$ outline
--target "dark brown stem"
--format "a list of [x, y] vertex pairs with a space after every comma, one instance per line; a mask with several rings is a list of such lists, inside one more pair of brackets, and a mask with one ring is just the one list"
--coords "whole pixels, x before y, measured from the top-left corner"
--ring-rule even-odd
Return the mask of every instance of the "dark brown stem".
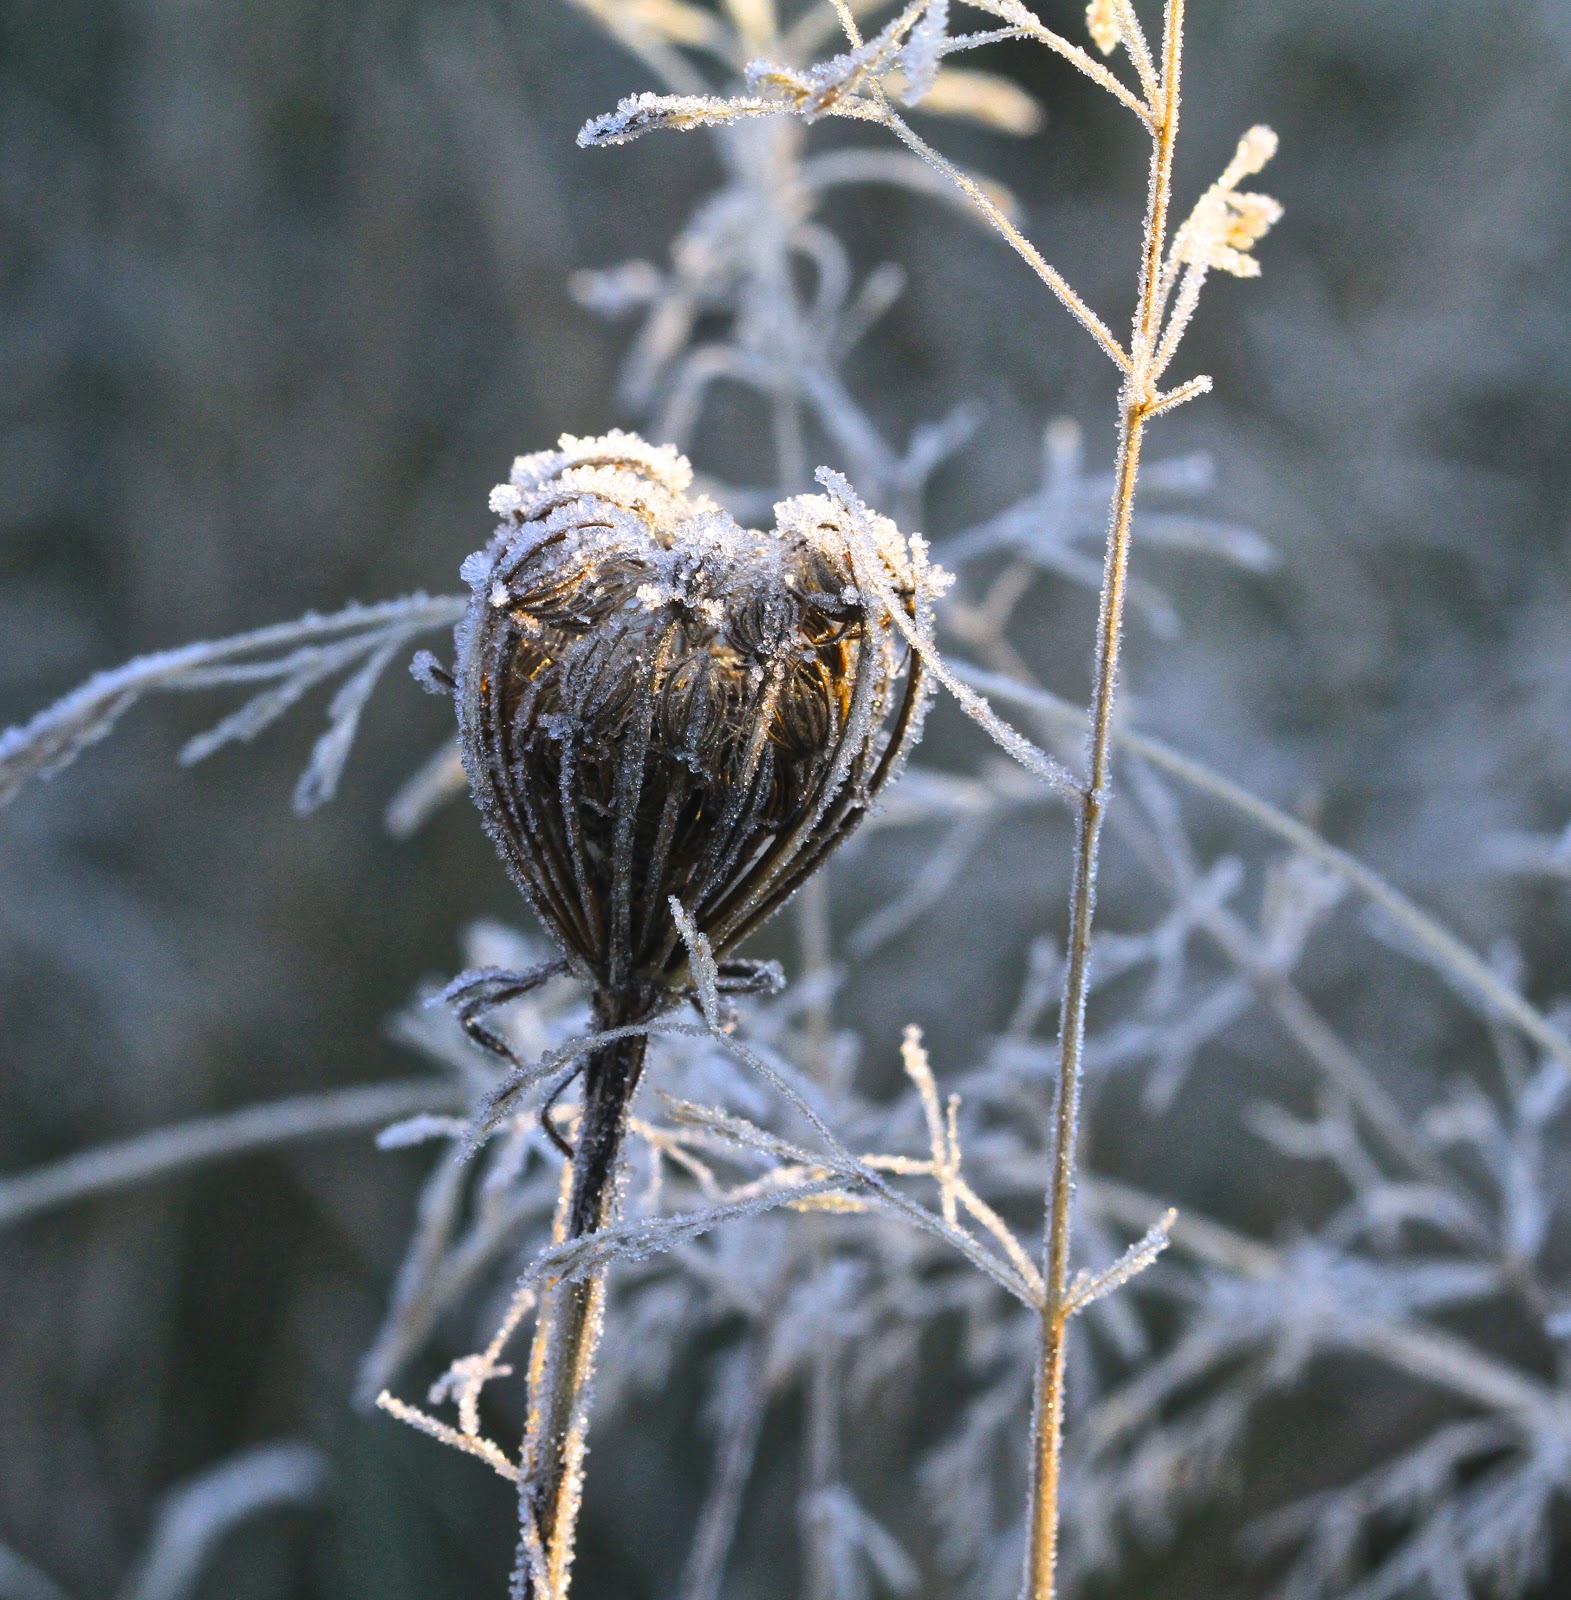
[[[603, 1267], [575, 1281], [552, 1283], [545, 1294], [530, 1357], [528, 1426], [520, 1480], [520, 1541], [511, 1587], [512, 1600], [565, 1600], [573, 1557], [595, 1356], [602, 1328], [606, 1273]], [[566, 1171], [555, 1231], [558, 1241], [581, 1237], [612, 1224], [618, 1211], [621, 1152], [629, 1108], [647, 1053], [647, 1037], [640, 1035], [615, 1041], [589, 1058], [585, 1068], [583, 1103], [572, 1163]], [[637, 1018], [639, 1008], [602, 1001], [596, 1008], [599, 1028], [622, 1026]]]

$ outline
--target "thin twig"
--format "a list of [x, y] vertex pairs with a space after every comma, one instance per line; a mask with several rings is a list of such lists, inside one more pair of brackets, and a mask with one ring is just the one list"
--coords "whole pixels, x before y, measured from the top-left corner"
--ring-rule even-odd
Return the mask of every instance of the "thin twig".
[[1112, 724], [1125, 603], [1133, 509], [1143, 431], [1154, 401], [1160, 312], [1159, 298], [1178, 120], [1184, 0], [1168, 0], [1164, 21], [1162, 82], [1143, 240], [1140, 291], [1120, 405], [1119, 445], [1100, 606], [1087, 780], [1081, 792], [1070, 903], [1066, 970], [1061, 1012], [1060, 1065], [1044, 1261], [1045, 1302], [1034, 1414], [1034, 1451], [1025, 1585], [1029, 1600], [1054, 1600], [1057, 1553], [1067, 1334], [1072, 1303], [1069, 1280], [1071, 1220], [1085, 1027], [1100, 836], [1111, 788]]
[[[463, 614], [465, 599], [452, 595], [429, 596], [418, 592], [400, 599], [369, 606], [352, 605], [329, 615], [312, 614], [218, 641], [204, 641], [146, 655], [99, 673], [25, 723], [0, 730], [0, 805], [7, 804], [31, 779], [49, 776], [75, 759], [84, 747], [104, 737], [126, 711], [149, 693], [193, 690], [256, 679], [269, 680], [284, 675], [310, 641], [336, 640], [347, 634], [373, 635], [386, 626], [402, 638], [456, 622]], [[295, 656], [243, 665], [248, 657], [282, 646], [298, 647]]]
[[463, 1086], [456, 1081], [432, 1077], [302, 1095], [160, 1128], [124, 1141], [97, 1147], [0, 1180], [0, 1230], [64, 1205], [229, 1158], [285, 1144], [373, 1128], [420, 1112], [462, 1108], [467, 1101]]
[[911, 151], [939, 172], [964, 193], [1097, 342], [1126, 375], [1132, 371], [1131, 360], [1109, 328], [1084, 301], [1057, 269], [1051, 266], [984, 188], [915, 133], [907, 123], [886, 104], [881, 119]]
[[[1435, 972], [1458, 985], [1485, 1016], [1501, 1016], [1554, 1059], [1571, 1068], [1571, 1042], [1547, 1017], [1501, 978], [1493, 968], [1432, 916], [1366, 864], [1330, 842], [1312, 828], [1214, 770], [1146, 734], [1122, 727], [1113, 733], [1115, 743], [1201, 793], [1205, 793], [1329, 868], [1392, 919], [1410, 938]], [[956, 662], [950, 670], [980, 691], [1035, 710], [1063, 727], [1083, 721], [1084, 712], [1059, 696], [998, 674]]]
[[1122, 43], [1134, 64], [1141, 81], [1142, 90], [1151, 105], [1157, 105], [1161, 94], [1160, 81], [1139, 19], [1130, 0], [1114, 0]]
[[1047, 27], [1018, 0], [965, 0], [970, 4], [1011, 24], [1021, 35], [1045, 46], [1069, 62], [1135, 113], [1155, 133], [1157, 118], [1153, 107], [1145, 104], [1108, 68], [1082, 49]]

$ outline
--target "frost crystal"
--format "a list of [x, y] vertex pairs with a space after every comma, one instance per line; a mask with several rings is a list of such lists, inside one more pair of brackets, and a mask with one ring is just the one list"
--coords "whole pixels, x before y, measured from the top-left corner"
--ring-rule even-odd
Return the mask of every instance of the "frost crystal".
[[579, 132], [577, 142], [582, 149], [625, 144], [645, 133], [662, 129], [684, 130], [726, 123], [740, 118], [775, 113], [780, 107], [768, 100], [684, 95], [661, 95], [647, 92], [622, 99], [614, 110], [589, 120]]
[[949, 17], [948, 0], [930, 0], [899, 54], [898, 61], [906, 80], [906, 86], [901, 98], [907, 105], [916, 105], [931, 91], [938, 76], [946, 42]]

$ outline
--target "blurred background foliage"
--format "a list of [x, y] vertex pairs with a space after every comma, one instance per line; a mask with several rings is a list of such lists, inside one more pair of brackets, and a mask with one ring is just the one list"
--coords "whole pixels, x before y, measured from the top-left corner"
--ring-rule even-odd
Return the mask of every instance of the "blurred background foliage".
[[[572, 271], [662, 251], [716, 173], [701, 135], [580, 154], [577, 126], [649, 80], [588, 18], [556, 0], [3, 0], [0, 37], [0, 725], [131, 654], [419, 587], [444, 590], [491, 527], [483, 499], [516, 452], [626, 422], [612, 383], [624, 335], [593, 320], [567, 292]], [[1140, 724], [1317, 823], [1446, 917], [1479, 948], [1513, 940], [1535, 999], [1554, 995], [1571, 934], [1564, 882], [1500, 871], [1499, 839], [1559, 831], [1571, 815], [1571, 595], [1565, 507], [1571, 459], [1571, 4], [1548, 0], [1209, 0], [1193, 6], [1182, 178], [1201, 188], [1257, 119], [1283, 136], [1268, 186], [1286, 205], [1258, 286], [1213, 288], [1188, 349], [1218, 392], [1162, 426], [1162, 447], [1213, 452], [1216, 513], [1257, 528], [1282, 558], [1269, 576], [1137, 555], [1176, 599], [1181, 635], [1135, 634], [1126, 683]], [[385, 798], [445, 734], [445, 710], [400, 678], [378, 697], [339, 801], [299, 822], [288, 796], [315, 729], [307, 715], [189, 772], [172, 757], [209, 708], [161, 701], [59, 781], [24, 794], [0, 826], [0, 1171], [211, 1108], [413, 1070], [383, 1024], [418, 979], [456, 968], [458, 930], [475, 915], [523, 916], [467, 805], [453, 806], [406, 844], [382, 833]], [[115, 1588], [162, 1489], [247, 1443], [289, 1434], [323, 1443], [334, 1475], [325, 1507], [259, 1523], [236, 1540], [203, 1593], [389, 1600], [500, 1593], [511, 1544], [511, 1492], [482, 1468], [346, 1404], [354, 1363], [376, 1325], [427, 1153], [378, 1155], [360, 1138], [256, 1158], [56, 1215], [0, 1237], [0, 1535], [84, 1597]], [[829, 213], [861, 264], [901, 262], [910, 287], [851, 369], [861, 401], [896, 434], [972, 395], [986, 421], [934, 488], [930, 531], [941, 538], [1014, 502], [1034, 481], [1046, 419], [1079, 418], [1093, 467], [1110, 462], [1111, 372], [1012, 256], [946, 209], [900, 193], [860, 194]], [[1008, 1015], [1030, 937], [1062, 914], [1064, 831], [1038, 814], [1000, 829], [939, 911], [857, 970], [839, 1014], [867, 1038], [870, 1080], [893, 1072], [900, 1025], [920, 1022], [940, 1066]], [[943, 147], [1013, 187], [1048, 254], [1109, 318], [1124, 318], [1143, 152], [1092, 88], [1023, 49], [986, 58], [1041, 99], [1047, 129], [1028, 142], [934, 123]], [[693, 1401], [679, 1386], [599, 1421], [579, 1580], [587, 1596], [669, 1593], [706, 1467]], [[1333, 1433], [1352, 1460], [1427, 1401], [1379, 1373], [1259, 1427], [1239, 1493], [1101, 1592], [1253, 1597], [1266, 1581], [1234, 1548], [1243, 1517], [1305, 1485], [1304, 1458]], [[1161, 1194], [1180, 1181], [1220, 1216], [1287, 1237], [1299, 1195], [1284, 1187], [1272, 1216], [1239, 1188], [1238, 1096], [1272, 1069], [1271, 1044], [1241, 1028], [1207, 1062], [1201, 1086], [1164, 1115], [1108, 1122], [1096, 1158]], [[1406, 1104], [1422, 1106], [1479, 1031], [1439, 985], [1379, 951], [1318, 948], [1309, 977]], [[734, 1592], [790, 1593], [791, 1422], [771, 1420]], [[1094, 600], [1067, 586], [1038, 601], [1032, 655], [1063, 694], [1084, 694]], [[875, 1503], [898, 1506], [922, 1410], [894, 1419], [857, 1467]], [[831, 872], [865, 904], [898, 891], [911, 866], [900, 840], [875, 840]], [[722, 470], [750, 447], [748, 418], [718, 408], [694, 445], [697, 464]], [[963, 767], [981, 752], [975, 734], [941, 711], [925, 759]], [[1539, 1593], [1565, 1593], [1565, 1562]]]

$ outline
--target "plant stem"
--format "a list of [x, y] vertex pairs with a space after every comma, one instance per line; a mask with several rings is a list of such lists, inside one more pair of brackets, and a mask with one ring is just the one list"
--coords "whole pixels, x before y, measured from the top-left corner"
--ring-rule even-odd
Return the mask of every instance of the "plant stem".
[[838, 1350], [833, 1338], [821, 1335], [814, 1349], [807, 1378], [803, 1478], [799, 1500], [799, 1514], [805, 1566], [803, 1590], [807, 1600], [834, 1600], [837, 1590], [833, 1541], [832, 1510], [826, 1496], [839, 1478], [838, 1398], [839, 1369]]
[[[607, 1270], [602, 1268], [573, 1281], [553, 1285], [545, 1296], [530, 1355], [528, 1425], [520, 1477], [520, 1543], [512, 1580], [512, 1600], [566, 1600], [581, 1496], [594, 1362], [603, 1322]], [[582, 1108], [569, 1182], [558, 1209], [555, 1233], [558, 1240], [580, 1237], [611, 1224], [618, 1210], [621, 1151], [628, 1111], [647, 1051], [647, 1036], [637, 1035], [613, 1042], [587, 1060]], [[623, 1026], [631, 1018], [598, 1006], [601, 1027]]]
[[1026, 1569], [1027, 1600], [1054, 1600], [1059, 1523], [1071, 1224], [1090, 957], [1101, 830], [1111, 791], [1111, 733], [1126, 594], [1133, 508], [1144, 427], [1156, 398], [1156, 356], [1162, 311], [1160, 290], [1179, 109], [1183, 0], [1168, 0], [1164, 30], [1163, 69], [1143, 242], [1140, 290], [1131, 345], [1131, 367], [1121, 390], [1118, 456], [1100, 603], [1087, 781], [1081, 790], [1069, 911], [1068, 954], [1061, 1014], [1060, 1063], [1052, 1178], [1048, 1197], [1044, 1276], [1046, 1293], [1034, 1415], [1035, 1441]]

